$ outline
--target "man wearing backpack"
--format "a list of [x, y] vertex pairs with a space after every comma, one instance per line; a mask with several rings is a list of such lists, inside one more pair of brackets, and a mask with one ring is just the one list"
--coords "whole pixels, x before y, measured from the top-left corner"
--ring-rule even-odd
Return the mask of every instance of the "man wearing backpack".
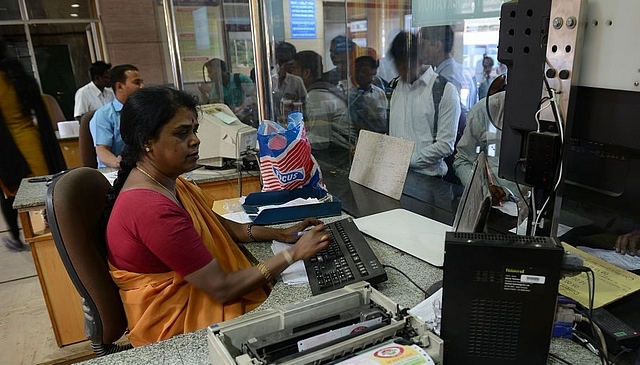
[[[448, 168], [443, 158], [450, 156], [453, 152], [457, 126], [461, 111], [460, 100], [455, 86], [438, 76], [430, 66], [421, 66], [418, 60], [417, 37], [409, 32], [400, 32], [394, 39], [389, 50], [389, 54], [394, 61], [400, 75], [392, 95], [390, 105], [390, 116], [389, 135], [411, 140], [415, 143], [410, 165], [410, 169], [422, 174], [440, 178], [446, 175]], [[434, 95], [434, 89], [438, 95]]]
[[307, 95], [304, 107], [304, 121], [308, 139], [311, 145], [314, 157], [322, 161], [329, 162], [334, 166], [349, 169], [351, 160], [351, 151], [356, 142], [356, 131], [350, 120], [347, 104], [347, 96], [333, 84], [327, 82], [322, 79], [322, 71], [323, 67], [322, 58], [319, 54], [313, 51], [299, 51], [294, 57], [291, 73], [302, 78], [307, 91]]

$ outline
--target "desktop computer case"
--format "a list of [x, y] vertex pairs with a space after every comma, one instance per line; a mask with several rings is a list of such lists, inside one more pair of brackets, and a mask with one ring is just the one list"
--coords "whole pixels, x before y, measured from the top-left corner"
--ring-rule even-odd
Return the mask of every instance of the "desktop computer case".
[[549, 350], [558, 292], [558, 287], [563, 257], [563, 249], [554, 238], [453, 232], [447, 232], [445, 244], [441, 336], [444, 342], [444, 365], [473, 364], [478, 365], [519, 364], [546, 364]]

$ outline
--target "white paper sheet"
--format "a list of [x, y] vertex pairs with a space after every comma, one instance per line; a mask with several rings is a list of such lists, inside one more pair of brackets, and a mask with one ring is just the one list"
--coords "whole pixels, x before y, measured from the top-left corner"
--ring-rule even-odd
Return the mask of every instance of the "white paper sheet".
[[577, 248], [592, 255], [602, 259], [614, 265], [627, 270], [640, 270], [640, 256], [632, 256], [627, 254], [623, 255], [610, 249], [604, 249], [592, 248], [583, 246], [579, 246], [575, 248]]
[[[526, 235], [527, 225], [528, 219], [524, 219], [521, 223], [517, 228], [514, 228], [508, 231], [515, 233], [519, 235]], [[557, 235], [558, 237], [563, 235], [572, 229], [573, 228], [562, 224], [558, 224]]]
[[[290, 285], [295, 285], [299, 284], [308, 283], [308, 279], [303, 261], [297, 261], [284, 270], [281, 275], [284, 283]], [[271, 246], [272, 250], [275, 256], [282, 251], [288, 249], [293, 245], [274, 240]]]
[[515, 217], [519, 216], [518, 215], [518, 208], [517, 203], [510, 201], [504, 201], [502, 205], [503, 206], [492, 206], [492, 208], [496, 209], [506, 214]]
[[441, 317], [442, 306], [442, 287], [439, 290], [407, 312], [423, 321], [429, 329], [433, 330], [439, 337], [440, 333]]

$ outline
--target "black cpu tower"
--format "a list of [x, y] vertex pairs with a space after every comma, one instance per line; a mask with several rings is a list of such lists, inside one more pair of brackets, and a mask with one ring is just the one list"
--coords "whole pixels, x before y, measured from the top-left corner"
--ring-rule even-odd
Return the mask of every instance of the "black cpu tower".
[[474, 233], [448, 232], [446, 236], [443, 285], [441, 337], [444, 341], [444, 365], [545, 365], [547, 361], [555, 313], [560, 275], [564, 251], [554, 238]]

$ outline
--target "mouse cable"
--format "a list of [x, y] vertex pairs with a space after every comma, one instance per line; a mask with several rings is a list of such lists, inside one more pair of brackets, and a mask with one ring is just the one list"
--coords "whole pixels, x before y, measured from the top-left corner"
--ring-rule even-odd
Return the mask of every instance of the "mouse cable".
[[388, 268], [393, 269], [400, 273], [401, 274], [422, 292], [424, 293], [426, 300], [427, 291], [422, 288], [406, 274], [402, 271], [394, 266], [384, 264], [382, 265], [384, 268]]

